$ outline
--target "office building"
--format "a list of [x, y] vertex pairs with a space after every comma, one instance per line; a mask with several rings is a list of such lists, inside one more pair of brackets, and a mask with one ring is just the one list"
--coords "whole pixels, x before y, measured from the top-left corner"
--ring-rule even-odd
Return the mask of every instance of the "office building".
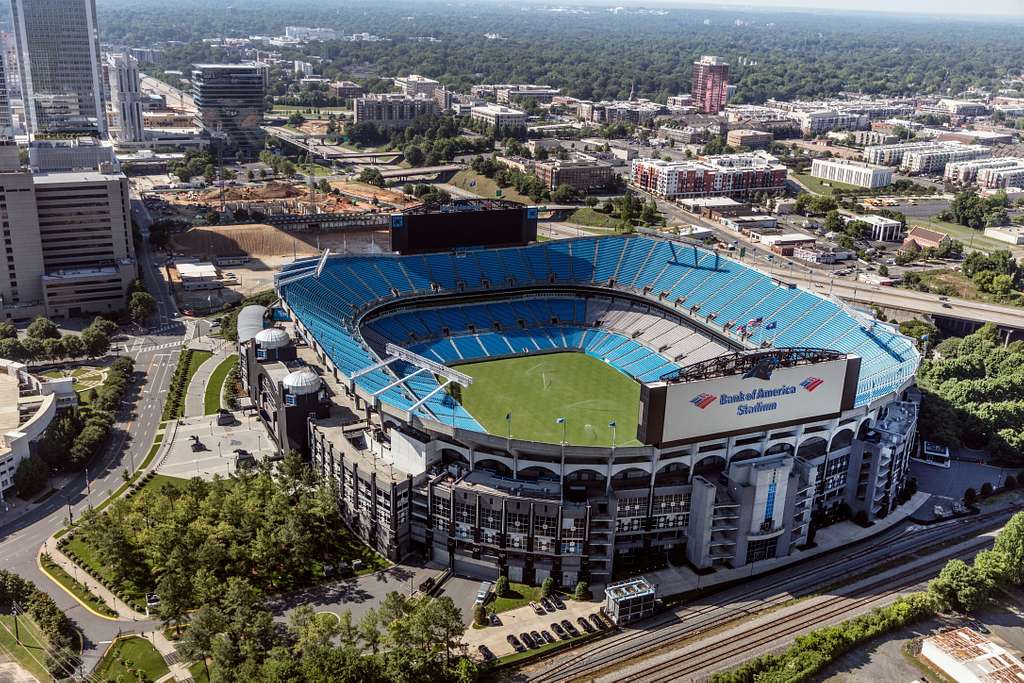
[[632, 160], [631, 183], [643, 190], [664, 198], [719, 196], [744, 196], [754, 193], [766, 192], [770, 193], [781, 192], [785, 189], [787, 170], [776, 158], [762, 151], [752, 153], [728, 155], [710, 156], [693, 161], [674, 162], [648, 158]]
[[868, 224], [871, 228], [870, 240], [874, 241], [880, 241], [897, 242], [901, 240], [903, 229], [901, 222], [897, 220], [874, 214], [858, 214], [850, 216], [846, 215], [841, 215], [841, 219], [845, 222], [856, 221]]
[[923, 141], [902, 143], [891, 145], [871, 146], [864, 148], [863, 157], [868, 163], [889, 166], [898, 166], [905, 171], [928, 172], [943, 172], [947, 163], [991, 157], [992, 152], [991, 148], [979, 145], [965, 145], [954, 142], [943, 142]]
[[811, 169], [811, 176], [819, 179], [838, 182], [865, 188], [877, 188], [886, 186], [892, 183], [892, 168], [876, 166], [850, 160], [833, 158], [834, 159], [813, 159]]
[[514, 128], [526, 125], [527, 115], [522, 111], [501, 105], [485, 104], [471, 108], [470, 117], [472, 121], [486, 124], [490, 126], [504, 128]]
[[729, 70], [729, 65], [716, 56], [702, 56], [700, 60], [694, 62], [691, 91], [693, 102], [700, 112], [718, 114], [725, 106], [728, 92]]
[[74, 131], [106, 134], [106, 119], [100, 71], [100, 53], [96, 19], [95, 0], [12, 0], [12, 9], [28, 129], [33, 133]]
[[137, 273], [131, 230], [128, 178], [107, 164], [97, 170], [37, 172], [19, 167], [17, 148], [12, 144], [0, 145], [0, 215], [6, 262], [0, 264], [0, 313], [5, 320], [26, 321], [38, 315], [61, 318], [116, 311], [124, 309], [126, 294]]
[[117, 53], [107, 55], [107, 68], [110, 86], [111, 104], [115, 119], [116, 139], [121, 142], [142, 142], [145, 138], [145, 132], [142, 113], [143, 108], [140, 87], [140, 79], [137, 60], [129, 54]]
[[7, 56], [4, 55], [0, 57], [0, 137], [7, 138], [13, 136], [13, 120], [10, 103], [9, 91], [7, 85]]
[[798, 111], [791, 114], [798, 123], [803, 134], [816, 135], [837, 130], [853, 131], [867, 128], [869, 124], [869, 117], [864, 114], [835, 110], [820, 110], [818, 111]]
[[436, 80], [419, 75], [413, 74], [408, 76], [394, 79], [395, 85], [402, 94], [411, 97], [415, 97], [421, 95], [428, 97], [433, 97], [434, 91], [441, 84]]
[[328, 84], [328, 93], [333, 96], [348, 99], [356, 98], [362, 96], [365, 92], [364, 88], [356, 83], [351, 81], [341, 80], [343, 81], [335, 81]]
[[496, 87], [495, 96], [498, 103], [507, 105], [530, 100], [540, 103], [549, 103], [560, 94], [561, 90], [544, 85], [521, 84]]
[[14, 475], [20, 463], [38, 451], [39, 443], [48, 427], [60, 410], [72, 408], [78, 404], [73, 377], [50, 378], [30, 373], [27, 367], [21, 363], [0, 358], [0, 507], [4, 501], [5, 492], [14, 487]]
[[663, 105], [644, 99], [623, 101], [606, 101], [594, 102], [586, 100], [581, 100], [578, 105], [577, 114], [582, 120], [597, 123], [613, 123], [617, 122], [630, 123], [636, 125], [646, 125], [653, 121], [659, 115], [667, 113], [667, 108]]
[[203, 128], [219, 147], [230, 152], [236, 152], [247, 158], [254, 158], [263, 147], [264, 139], [262, 128], [268, 74], [266, 65], [251, 62], [239, 64], [195, 64], [192, 73], [192, 95], [198, 110], [197, 125]]
[[537, 161], [532, 164], [532, 170], [550, 191], [562, 185], [568, 186], [580, 192], [587, 192], [606, 189], [610, 185], [612, 177], [611, 165], [600, 161], [576, 159], [578, 160], [561, 160]]
[[354, 123], [372, 123], [383, 129], [406, 128], [418, 117], [438, 114], [437, 104], [432, 98], [425, 95], [411, 96], [401, 93], [388, 93], [386, 94], [368, 94], [354, 100]]
[[770, 132], [748, 129], [735, 129], [728, 132], [726, 138], [727, 144], [734, 147], [744, 147], [750, 149], [760, 149], [768, 147], [773, 140], [773, 136]]
[[101, 166], [108, 166], [118, 171], [118, 161], [111, 142], [90, 137], [78, 138], [45, 138], [32, 140], [28, 147], [29, 166], [33, 172], [42, 173], [73, 171], [95, 171]]

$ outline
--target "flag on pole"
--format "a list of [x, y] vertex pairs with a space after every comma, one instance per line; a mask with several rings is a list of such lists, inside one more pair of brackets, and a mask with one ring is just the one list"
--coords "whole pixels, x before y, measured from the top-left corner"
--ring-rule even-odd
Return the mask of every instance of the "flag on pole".
[[773, 320], [768, 323], [765, 327], [766, 330], [771, 330], [775, 329], [777, 325], [776, 321]]
[[565, 419], [564, 417], [560, 417], [555, 420], [556, 424], [563, 424], [565, 423]]

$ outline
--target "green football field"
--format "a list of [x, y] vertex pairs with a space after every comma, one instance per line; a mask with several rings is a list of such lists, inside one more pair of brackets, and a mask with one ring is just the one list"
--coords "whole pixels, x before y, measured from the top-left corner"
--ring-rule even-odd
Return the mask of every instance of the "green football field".
[[566, 443], [581, 445], [612, 445], [612, 431], [608, 422], [617, 423], [616, 445], [640, 445], [635, 437], [639, 410], [640, 385], [634, 380], [599, 360], [582, 353], [565, 352], [479, 362], [458, 365], [458, 370], [475, 378], [471, 386], [462, 390], [461, 403], [490, 434], [506, 436], [509, 428], [506, 414], [511, 413], [511, 434], [513, 438], [555, 443], [561, 443], [562, 426], [556, 423], [556, 417], [566, 417]]

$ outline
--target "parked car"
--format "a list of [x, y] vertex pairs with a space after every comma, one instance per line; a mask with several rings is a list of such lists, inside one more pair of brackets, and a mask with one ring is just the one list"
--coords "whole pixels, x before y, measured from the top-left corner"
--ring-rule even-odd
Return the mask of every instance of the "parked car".
[[580, 635], [579, 632], [572, 624], [568, 619], [564, 619], [560, 622], [564, 629], [573, 637], [576, 637]]
[[563, 639], [568, 639], [568, 634], [564, 628], [557, 622], [553, 622], [551, 625], [551, 628], [559, 638]]
[[534, 630], [530, 632], [530, 634], [536, 646], [543, 645], [545, 641], [538, 630]]
[[542, 597], [540, 601], [545, 610], [550, 613], [555, 611], [556, 609], [553, 602], [547, 597]]
[[520, 640], [529, 648], [535, 648], [536, 646], [529, 632], [522, 632], [519, 636]]
[[489, 616], [489, 622], [491, 626], [499, 626], [502, 624], [501, 620], [495, 612], [491, 612]]
[[546, 642], [551, 643], [556, 642], [556, 638], [547, 630], [542, 630], [540, 633]]
[[587, 633], [592, 633], [594, 630], [593, 626], [589, 623], [585, 617], [581, 616], [576, 619], [578, 624], [582, 627], [583, 631]]
[[933, 507], [933, 514], [937, 519], [942, 519], [946, 517], [946, 512], [944, 508], [938, 504]]
[[531, 601], [529, 604], [534, 611], [537, 615], [542, 616], [546, 614], [545, 610], [538, 602]]
[[478, 650], [484, 662], [488, 662], [497, 658], [492, 651], [484, 644], [478, 645]]
[[598, 630], [602, 630], [607, 627], [606, 622], [596, 613], [592, 613], [594, 614], [589, 615], [589, 619], [592, 625]]
[[526, 647], [522, 643], [515, 635], [509, 634], [506, 639], [516, 652], [522, 652], [526, 651]]
[[549, 600], [554, 604], [556, 608], [561, 609], [565, 609], [566, 607], [564, 602], [557, 594], [553, 594], [549, 596]]
[[954, 502], [952, 506], [953, 513], [959, 515], [966, 514], [967, 510], [966, 506], [959, 502]]

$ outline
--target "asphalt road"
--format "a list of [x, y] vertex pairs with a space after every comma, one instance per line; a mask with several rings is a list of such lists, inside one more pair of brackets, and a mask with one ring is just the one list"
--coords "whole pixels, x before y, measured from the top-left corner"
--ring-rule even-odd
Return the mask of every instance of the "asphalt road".
[[147, 289], [157, 299], [157, 313], [150, 322], [150, 331], [142, 336], [138, 351], [131, 354], [135, 360], [135, 380], [117, 416], [110, 445], [100, 459], [90, 467], [88, 485], [84, 473], [74, 478], [58, 493], [53, 495], [32, 512], [8, 523], [0, 515], [0, 566], [30, 580], [53, 597], [59, 607], [73, 619], [84, 636], [83, 669], [90, 671], [102, 654], [107, 643], [121, 632], [150, 630], [156, 622], [140, 623], [102, 619], [91, 614], [41, 572], [36, 565], [37, 552], [46, 540], [64, 524], [70, 509], [76, 519], [91, 505], [97, 504], [123, 483], [122, 470], [138, 466], [148, 453], [161, 420], [162, 407], [179, 352], [178, 348], [150, 348], [184, 343], [187, 325], [179, 319], [174, 302], [154, 265], [148, 242], [148, 230], [151, 222], [140, 199], [132, 198], [133, 217], [143, 233], [144, 241], [138, 253], [140, 272]]

